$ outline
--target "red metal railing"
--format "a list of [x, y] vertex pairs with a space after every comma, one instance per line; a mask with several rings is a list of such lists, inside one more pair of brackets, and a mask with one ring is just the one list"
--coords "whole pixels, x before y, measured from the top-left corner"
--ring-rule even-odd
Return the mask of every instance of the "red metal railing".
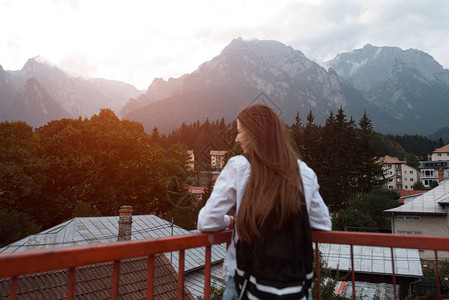
[[[74, 299], [76, 272], [76, 267], [91, 264], [112, 261], [114, 262], [111, 294], [111, 299], [118, 299], [118, 294], [120, 267], [120, 261], [124, 259], [148, 256], [147, 299], [153, 299], [154, 285], [154, 255], [161, 253], [175, 251], [179, 251], [178, 299], [183, 299], [184, 275], [184, 255], [186, 249], [206, 246], [204, 299], [210, 299], [211, 246], [215, 244], [229, 243], [231, 238], [231, 230], [212, 234], [200, 234], [149, 240], [132, 241], [98, 245], [23, 252], [7, 254], [0, 254], [0, 277], [11, 277], [10, 294], [9, 299], [16, 299], [18, 288], [18, 276], [33, 273], [61, 269], [69, 269], [69, 274], [66, 294], [68, 299]], [[343, 232], [323, 232], [316, 231], [311, 234], [317, 254], [319, 249], [319, 243], [351, 245], [351, 273], [353, 292], [353, 299], [356, 299], [355, 290], [355, 277], [353, 255], [353, 245], [388, 247], [391, 248], [394, 294], [394, 299], [397, 299], [395, 267], [393, 248], [407, 248], [425, 250], [433, 250], [435, 254], [435, 263], [438, 299], [441, 299], [439, 280], [438, 260], [437, 251], [449, 251], [449, 238], [441, 237], [409, 236], [386, 234]], [[321, 299], [320, 288], [318, 254], [316, 255], [317, 263], [317, 269], [318, 299]]]

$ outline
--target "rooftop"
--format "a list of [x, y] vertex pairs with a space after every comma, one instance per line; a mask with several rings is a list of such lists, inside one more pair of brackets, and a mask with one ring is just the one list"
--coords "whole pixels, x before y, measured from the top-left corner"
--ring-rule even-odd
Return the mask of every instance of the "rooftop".
[[447, 215], [447, 212], [443, 204], [449, 204], [449, 180], [444, 180], [436, 187], [432, 189], [410, 201], [398, 207], [386, 210], [383, 212], [394, 213], [411, 213], [432, 214]]
[[379, 161], [385, 164], [404, 164], [407, 162], [399, 160], [397, 157], [393, 157], [386, 155], [383, 157], [379, 158]]
[[[391, 253], [390, 248], [383, 247], [361, 246], [353, 246], [354, 262], [354, 271], [358, 273], [373, 274], [392, 274]], [[395, 266], [395, 273], [397, 276], [414, 277], [423, 275], [420, 262], [419, 251], [416, 249], [406, 249], [396, 248], [394, 251], [394, 261], [398, 262]], [[351, 267], [351, 260], [350, 245], [336, 244], [322, 244], [318, 245], [324, 260], [327, 261], [327, 267], [336, 270], [350, 271]]]
[[436, 148], [433, 152], [434, 153], [449, 153], [449, 144], [446, 145], [440, 148]]

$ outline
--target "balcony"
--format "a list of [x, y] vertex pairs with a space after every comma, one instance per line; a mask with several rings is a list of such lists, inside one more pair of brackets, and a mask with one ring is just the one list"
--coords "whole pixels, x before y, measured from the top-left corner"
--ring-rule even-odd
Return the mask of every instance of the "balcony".
[[[204, 299], [210, 299], [211, 273], [211, 259], [212, 245], [229, 243], [231, 238], [231, 230], [212, 234], [198, 234], [157, 239], [122, 242], [47, 250], [35, 250], [24, 252], [8, 254], [0, 254], [0, 278], [10, 278], [9, 291], [9, 299], [17, 299], [21, 275], [65, 269], [67, 274], [65, 282], [65, 299], [75, 299], [77, 270], [86, 265], [110, 262], [113, 266], [109, 295], [111, 299], [118, 299], [122, 261], [129, 259], [147, 257], [145, 294], [147, 299], [154, 299], [155, 258], [158, 254], [177, 251], [179, 258], [179, 264], [177, 298], [183, 300], [185, 296], [184, 281], [184, 270], [185, 250], [205, 246]], [[348, 275], [351, 286], [357, 287], [359, 276], [354, 270], [354, 248], [360, 246], [387, 247], [391, 252], [391, 274], [385, 274], [388, 279], [384, 279], [393, 284], [391, 299], [403, 299], [397, 287], [400, 283], [396, 272], [399, 262], [395, 261], [394, 249], [407, 249], [430, 250], [434, 252], [435, 281], [435, 293], [425, 299], [442, 299], [438, 260], [438, 251], [449, 251], [449, 238], [444, 237], [416, 236], [408, 236], [388, 234], [384, 234], [337, 232], [319, 232], [315, 231], [312, 234], [317, 260], [320, 249], [324, 244], [348, 245], [349, 249], [350, 264], [348, 269]], [[317, 299], [322, 299], [319, 286], [320, 280], [317, 280], [318, 290]], [[316, 277], [320, 279], [320, 267], [316, 268]], [[352, 289], [352, 299], [356, 299], [356, 289]]]

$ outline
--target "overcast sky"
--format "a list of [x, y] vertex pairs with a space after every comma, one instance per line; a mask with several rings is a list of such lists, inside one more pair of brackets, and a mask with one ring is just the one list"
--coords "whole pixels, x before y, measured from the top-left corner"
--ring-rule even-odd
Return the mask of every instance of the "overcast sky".
[[377, 46], [397, 46], [405, 50], [411, 48], [422, 50], [430, 54], [445, 68], [449, 68], [449, 1], [445, 0], [322, 0], [281, 1], [261, 0], [240, 1], [228, 0], [65, 0], [0, 0], [0, 65], [7, 70], [20, 70], [29, 58], [40, 56], [66, 70], [85, 76], [119, 80], [130, 83], [141, 89], [146, 89], [155, 77], [170, 78], [193, 72], [202, 63], [213, 58], [234, 38], [276, 40], [303, 52], [308, 58], [320, 62], [334, 58], [337, 53], [363, 47], [367, 42]]

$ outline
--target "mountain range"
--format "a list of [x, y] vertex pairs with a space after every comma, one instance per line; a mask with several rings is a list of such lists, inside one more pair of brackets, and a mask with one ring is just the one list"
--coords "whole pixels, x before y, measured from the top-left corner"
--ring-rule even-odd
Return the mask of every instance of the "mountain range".
[[35, 127], [41, 126], [52, 120], [66, 118], [90, 117], [102, 108], [109, 108], [118, 114], [120, 110], [130, 98], [135, 97], [143, 93], [131, 85], [126, 83], [98, 78], [85, 78], [73, 76], [39, 57], [35, 57], [28, 60], [22, 69], [17, 71], [5, 71], [0, 65], [0, 121], [9, 120], [22, 120]]
[[297, 111], [304, 124], [310, 110], [315, 118], [315, 124], [323, 124], [331, 111], [335, 113], [341, 106], [348, 117], [358, 121], [365, 111], [372, 122], [375, 130], [382, 133], [402, 134], [406, 133], [427, 135], [449, 125], [449, 119], [445, 116], [449, 110], [449, 70], [445, 69], [428, 54], [414, 49], [405, 50], [395, 47], [376, 47], [368, 44], [361, 49], [339, 54], [332, 60], [321, 65], [309, 59], [300, 51], [276, 41], [256, 40], [245, 40], [237, 38], [224, 48], [219, 55], [199, 66], [197, 70], [178, 78], [162, 79], [156, 77], [144, 94], [128, 84], [98, 79], [85, 79], [71, 77], [56, 67], [42, 62], [38, 59], [30, 59], [20, 71], [4, 71], [0, 66], [0, 120], [4, 120], [4, 107], [17, 114], [28, 112], [35, 115], [44, 116], [43, 110], [53, 114], [67, 115], [71, 117], [91, 115], [103, 107], [110, 107], [123, 118], [141, 122], [149, 133], [155, 126], [163, 133], [168, 133], [182, 124], [223, 118], [228, 122], [234, 120], [239, 110], [254, 102], [264, 102], [274, 107], [287, 124], [293, 124]]

